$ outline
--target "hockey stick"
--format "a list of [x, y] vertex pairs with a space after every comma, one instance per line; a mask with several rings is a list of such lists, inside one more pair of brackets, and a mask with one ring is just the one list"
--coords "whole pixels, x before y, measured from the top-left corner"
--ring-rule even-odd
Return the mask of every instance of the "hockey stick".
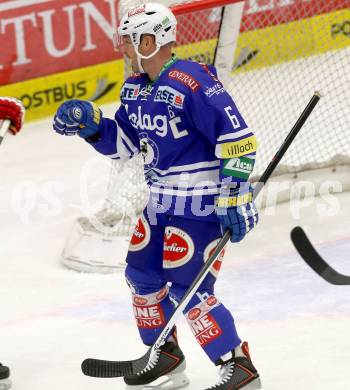
[[304, 231], [301, 227], [297, 226], [292, 229], [291, 234], [291, 239], [296, 249], [305, 262], [320, 276], [325, 280], [330, 283], [336, 285], [350, 285], [350, 276], [342, 274], [338, 272], [334, 269], [321, 257], [312, 244]]
[[11, 124], [11, 121], [8, 119], [4, 119], [6, 120], [0, 121], [0, 146], [7, 132], [8, 131]]
[[[157, 360], [160, 346], [164, 343], [171, 332], [178, 318], [185, 308], [209, 272], [217, 257], [230, 239], [231, 233], [228, 229], [222, 237], [213, 253], [205, 263], [198, 275], [192, 283], [179, 303], [162, 332], [154, 343], [148, 350], [146, 354], [139, 359], [127, 361], [112, 361], [93, 359], [87, 359], [82, 362], [82, 372], [86, 375], [94, 377], [106, 377], [104, 378], [129, 376], [148, 371]], [[262, 175], [258, 184], [254, 190], [254, 199], [263, 187], [300, 130], [316, 105], [320, 98], [320, 94], [316, 92], [315, 93], [288, 135]]]

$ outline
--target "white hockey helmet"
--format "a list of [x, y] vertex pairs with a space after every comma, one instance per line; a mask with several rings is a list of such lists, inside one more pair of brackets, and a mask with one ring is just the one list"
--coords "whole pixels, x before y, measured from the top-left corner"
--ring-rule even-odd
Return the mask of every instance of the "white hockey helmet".
[[[146, 59], [153, 57], [159, 50], [163, 46], [168, 43], [176, 41], [176, 29], [177, 21], [174, 15], [170, 9], [162, 4], [154, 3], [146, 3], [128, 10], [121, 20], [118, 29], [118, 45], [123, 36], [130, 36], [133, 46], [138, 57]], [[143, 56], [138, 50], [142, 34], [150, 34], [155, 36], [156, 49], [150, 56]]]

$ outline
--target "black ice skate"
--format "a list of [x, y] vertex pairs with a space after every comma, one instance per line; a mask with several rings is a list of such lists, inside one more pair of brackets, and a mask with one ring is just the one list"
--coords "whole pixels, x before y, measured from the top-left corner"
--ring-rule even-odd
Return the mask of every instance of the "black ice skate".
[[9, 379], [10, 373], [10, 371], [8, 367], [4, 366], [0, 363], [0, 390], [6, 390], [10, 388], [11, 387], [11, 383]]
[[127, 389], [138, 389], [142, 390], [151, 389], [159, 390], [164, 389], [168, 390], [173, 389], [180, 389], [188, 385], [189, 381], [184, 372], [186, 367], [185, 356], [179, 347], [175, 337], [171, 341], [167, 341], [160, 349], [160, 353], [157, 361], [149, 371], [141, 373], [138, 375], [128, 376], [124, 377], [124, 380], [127, 385]]
[[250, 356], [247, 342], [244, 342], [241, 347], [245, 356], [239, 356], [235, 357], [234, 351], [232, 351], [232, 358], [226, 362], [222, 362], [220, 358], [216, 365], [221, 365], [219, 382], [215, 385], [205, 390], [236, 390], [240, 389], [247, 390], [252, 390], [261, 389], [261, 384], [258, 372], [253, 365]]

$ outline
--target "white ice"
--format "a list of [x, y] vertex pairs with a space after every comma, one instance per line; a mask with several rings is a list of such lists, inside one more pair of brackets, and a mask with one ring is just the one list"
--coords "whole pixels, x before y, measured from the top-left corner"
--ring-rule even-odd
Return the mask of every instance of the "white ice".
[[[122, 274], [106, 275], [86, 275], [67, 270], [59, 264], [60, 253], [72, 224], [86, 203], [82, 187], [89, 185], [88, 198], [95, 206], [103, 195], [109, 165], [79, 138], [57, 136], [51, 129], [50, 120], [26, 125], [22, 133], [16, 137], [8, 136], [0, 147], [0, 219], [1, 223], [0, 264], [0, 361], [11, 366], [13, 390], [94, 390], [125, 389], [121, 379], [94, 379], [82, 376], [79, 363], [88, 356], [115, 360], [138, 358], [146, 351], [139, 341], [131, 310], [129, 293]], [[350, 274], [350, 195], [345, 193], [333, 198], [340, 210], [333, 216], [320, 216], [320, 207], [327, 205], [325, 199], [317, 198], [306, 207], [300, 209], [300, 219], [295, 219], [297, 209], [305, 204], [294, 203], [294, 208], [288, 203], [278, 206], [274, 214], [271, 209], [262, 212], [260, 226], [241, 244], [230, 246], [217, 286], [217, 295], [233, 311], [240, 336], [249, 341], [252, 357], [261, 375], [265, 390], [350, 390], [350, 286], [331, 286], [314, 273], [298, 256], [290, 243], [289, 234], [291, 228], [299, 224], [304, 227], [325, 258], [341, 272]], [[181, 320], [179, 327], [180, 343], [187, 357], [190, 389], [202, 390], [215, 383], [217, 370], [209, 361], [196, 343], [185, 322]]]

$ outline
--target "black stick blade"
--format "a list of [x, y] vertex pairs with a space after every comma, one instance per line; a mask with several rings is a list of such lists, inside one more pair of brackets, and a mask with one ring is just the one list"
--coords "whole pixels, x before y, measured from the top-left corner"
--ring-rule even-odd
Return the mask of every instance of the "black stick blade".
[[318, 253], [314, 247], [311, 243], [303, 229], [298, 226], [293, 228], [291, 232], [291, 239], [296, 249], [305, 262], [320, 276], [325, 280], [330, 283], [336, 285], [350, 285], [350, 276], [342, 274], [338, 272], [329, 265]]
[[158, 360], [158, 350], [154, 349], [150, 347], [147, 352], [140, 358], [135, 360], [123, 361], [113, 361], [94, 359], [85, 359], [82, 363], [81, 368], [83, 373], [88, 376], [92, 377], [107, 378], [122, 377], [127, 376], [134, 375], [148, 369], [149, 365], [154, 359]]

